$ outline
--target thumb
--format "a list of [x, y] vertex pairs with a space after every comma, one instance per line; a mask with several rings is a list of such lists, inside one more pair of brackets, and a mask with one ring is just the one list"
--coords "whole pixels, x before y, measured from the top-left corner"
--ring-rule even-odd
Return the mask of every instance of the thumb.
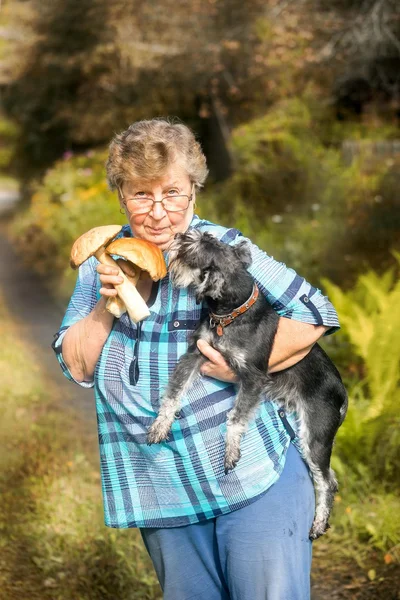
[[200, 352], [210, 361], [215, 364], [221, 364], [224, 360], [221, 354], [216, 350], [209, 344], [204, 340], [201, 339], [197, 341], [197, 346]]

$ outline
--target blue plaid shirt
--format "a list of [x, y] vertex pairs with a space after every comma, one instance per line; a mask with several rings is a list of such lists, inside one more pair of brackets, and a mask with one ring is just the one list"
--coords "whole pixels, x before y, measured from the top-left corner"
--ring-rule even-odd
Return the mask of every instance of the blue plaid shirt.
[[[93, 382], [75, 382], [84, 387], [94, 387], [97, 415], [103, 501], [106, 525], [112, 528], [181, 526], [212, 518], [245, 506], [257, 499], [277, 480], [284, 467], [286, 451], [296, 432], [295, 414], [286, 414], [270, 401], [263, 401], [241, 442], [241, 458], [234, 471], [224, 474], [224, 454], [227, 412], [231, 409], [235, 399], [235, 385], [207, 377], [199, 377], [182, 401], [181, 418], [175, 420], [168, 442], [147, 446], [146, 432], [156, 416], [169, 378], [180, 356], [186, 351], [189, 338], [206, 308], [196, 304], [193, 290], [172, 288], [168, 275], [154, 286], [149, 302], [150, 316], [135, 327], [126, 313], [115, 321], [96, 366]], [[323, 324], [330, 327], [329, 334], [339, 327], [336, 312], [328, 299], [295, 272], [251, 244], [253, 261], [249, 270], [268, 300], [279, 315], [312, 324]], [[62, 340], [68, 327], [88, 315], [100, 298], [96, 259], [91, 258], [80, 267], [76, 287], [53, 346], [64, 373], [69, 379], [73, 379], [63, 359]], [[245, 238], [235, 229], [227, 229], [194, 216], [190, 226], [213, 234], [224, 242], [234, 244]], [[125, 226], [119, 236], [132, 236], [129, 226]]]

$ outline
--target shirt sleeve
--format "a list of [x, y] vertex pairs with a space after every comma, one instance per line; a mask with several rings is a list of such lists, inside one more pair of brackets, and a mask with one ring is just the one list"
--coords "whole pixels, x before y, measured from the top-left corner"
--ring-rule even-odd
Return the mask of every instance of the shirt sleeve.
[[99, 291], [99, 286], [96, 268], [97, 263], [96, 259], [92, 258], [84, 262], [79, 269], [78, 276], [75, 288], [59, 330], [54, 336], [52, 347], [55, 353], [64, 375], [70, 380], [85, 388], [89, 388], [94, 386], [94, 381], [78, 381], [73, 377], [64, 360], [62, 350], [62, 343], [66, 333], [70, 326], [87, 316], [93, 309], [100, 297]]
[[324, 335], [332, 334], [340, 328], [338, 317], [335, 309], [327, 297], [322, 294], [320, 290], [314, 287], [292, 269], [288, 267], [283, 263], [277, 261], [259, 248], [248, 239], [242, 236], [237, 236], [231, 243], [236, 244], [244, 240], [249, 243], [252, 256], [252, 263], [248, 270], [271, 305], [280, 316], [315, 325], [323, 325], [330, 328]]

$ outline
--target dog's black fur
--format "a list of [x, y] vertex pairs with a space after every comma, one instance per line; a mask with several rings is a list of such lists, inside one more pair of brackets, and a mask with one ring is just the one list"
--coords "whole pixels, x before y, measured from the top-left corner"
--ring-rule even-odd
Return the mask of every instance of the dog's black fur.
[[[170, 380], [157, 418], [148, 431], [148, 443], [158, 443], [166, 439], [180, 406], [180, 400], [199, 373], [201, 367], [207, 360], [199, 351], [196, 344], [199, 339], [204, 339], [220, 352], [239, 380], [237, 397], [232, 410], [228, 413], [225, 458], [225, 472], [233, 469], [240, 458], [240, 441], [253, 414], [265, 395], [290, 411], [296, 410], [299, 418], [298, 435], [303, 454], [312, 473], [317, 493], [316, 513], [309, 537], [315, 539], [325, 533], [337, 488], [337, 482], [330, 466], [330, 461], [334, 437], [345, 416], [347, 408], [347, 395], [338, 371], [318, 344], [298, 363], [287, 369], [267, 375], [268, 365], [279, 318], [261, 292], [255, 304], [223, 329], [223, 335], [219, 336], [209, 319], [203, 320], [197, 329], [186, 354], [182, 356]], [[251, 295], [254, 282], [247, 269], [251, 262], [251, 253], [246, 241], [233, 246], [222, 243], [210, 234], [193, 229], [184, 234], [177, 234], [171, 247], [169, 269], [173, 285], [180, 287], [194, 286], [198, 303], [205, 299], [212, 312], [219, 315], [228, 314], [248, 300]]]

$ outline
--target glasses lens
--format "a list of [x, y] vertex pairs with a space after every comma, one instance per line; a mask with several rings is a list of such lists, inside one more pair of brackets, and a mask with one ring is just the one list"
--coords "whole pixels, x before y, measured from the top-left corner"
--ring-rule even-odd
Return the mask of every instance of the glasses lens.
[[[151, 211], [155, 205], [151, 198], [133, 198], [125, 201], [129, 213], [137, 215], [145, 214]], [[189, 198], [186, 194], [181, 196], [163, 197], [162, 204], [165, 210], [169, 212], [174, 212], [185, 211], [189, 205]]]
[[145, 214], [152, 210], [153, 206], [153, 200], [150, 198], [142, 198], [140, 199], [134, 199], [126, 200], [126, 204], [127, 208], [130, 213], [139, 215], [141, 214]]
[[163, 204], [166, 211], [172, 212], [176, 212], [183, 211], [187, 209], [189, 205], [189, 197], [186, 195], [180, 195], [182, 196], [167, 197], [163, 199]]

